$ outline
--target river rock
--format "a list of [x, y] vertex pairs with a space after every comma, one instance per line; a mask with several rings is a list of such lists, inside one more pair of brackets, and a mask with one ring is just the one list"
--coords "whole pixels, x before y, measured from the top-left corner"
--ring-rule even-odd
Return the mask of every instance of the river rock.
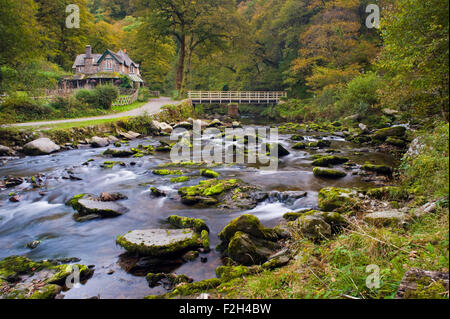
[[369, 133], [369, 129], [368, 128], [365, 124], [361, 123], [359, 123], [358, 126], [361, 130], [363, 133]]
[[389, 137], [402, 137], [404, 136], [406, 132], [406, 128], [402, 126], [394, 126], [392, 127], [380, 129], [374, 132], [373, 136], [372, 134], [372, 139], [378, 141], [384, 141]]
[[355, 190], [344, 188], [327, 187], [320, 190], [318, 196], [318, 205], [321, 210], [326, 211], [344, 211], [353, 207], [357, 203], [358, 199], [358, 194]]
[[24, 153], [28, 155], [47, 155], [49, 154], [60, 150], [60, 147], [51, 140], [48, 138], [39, 138], [24, 145], [23, 150]]
[[414, 268], [406, 272], [399, 286], [395, 299], [442, 299], [444, 298], [448, 300], [449, 280], [449, 272], [430, 271]]
[[382, 109], [382, 112], [387, 115], [391, 115], [390, 116], [398, 114], [399, 111], [387, 108], [383, 108], [385, 109]]
[[0, 145], [0, 156], [6, 156], [13, 155], [15, 152], [10, 148], [6, 146]]
[[274, 252], [280, 248], [278, 244], [270, 241], [254, 237], [244, 232], [238, 231], [233, 236], [231, 239], [227, 249], [228, 256], [234, 261], [240, 264], [250, 266], [250, 265], [261, 264], [267, 261], [267, 260]]
[[331, 235], [331, 225], [327, 223], [323, 217], [318, 215], [313, 215], [305, 214], [293, 222], [294, 227], [296, 227], [301, 234], [306, 237], [312, 239], [316, 240], [323, 239]]
[[313, 170], [313, 172], [314, 176], [328, 178], [332, 179], [336, 179], [344, 177], [347, 175], [345, 172], [340, 170], [334, 169], [325, 168], [315, 167]]
[[112, 144], [116, 143], [120, 143], [120, 140], [116, 137], [111, 135], [110, 134], [107, 138], [110, 143]]
[[189, 122], [185, 121], [177, 123], [173, 126], [173, 129], [182, 128], [189, 130], [191, 130], [193, 128], [193, 124]]
[[144, 230], [133, 230], [124, 235], [117, 238], [116, 242], [129, 252], [147, 256], [159, 256], [180, 254], [185, 251], [201, 247], [201, 241], [197, 233], [190, 229], [148, 229]]
[[270, 152], [270, 155], [273, 156], [275, 155], [272, 154], [276, 152], [275, 157], [277, 154], [279, 158], [280, 157], [283, 157], [289, 155], [290, 153], [284, 146], [279, 143], [273, 143], [265, 145], [267, 152]]
[[322, 156], [318, 158], [315, 159], [312, 163], [312, 165], [317, 166], [323, 167], [327, 167], [331, 165], [336, 165], [343, 164], [349, 161], [349, 158], [340, 156], [333, 155], [330, 155], [326, 156]]
[[109, 145], [110, 143], [108, 139], [107, 138], [97, 137], [99, 136], [95, 136], [91, 138], [90, 141], [91, 146], [95, 148], [105, 147]]
[[214, 120], [210, 122], [207, 126], [208, 127], [216, 127], [223, 126], [223, 124], [220, 120], [216, 119], [214, 119]]
[[387, 211], [380, 211], [372, 213], [367, 214], [362, 218], [368, 223], [377, 226], [395, 226], [403, 224], [407, 218], [406, 214], [398, 210], [391, 210]]
[[[120, 204], [113, 201], [103, 201], [99, 198], [91, 195], [81, 194], [75, 196], [65, 204], [75, 209], [79, 213], [74, 217], [79, 221], [83, 221], [92, 219], [97, 218], [108, 218], [115, 217], [121, 215], [129, 210]], [[107, 199], [108, 199], [117, 195], [110, 195]]]
[[168, 124], [164, 122], [161, 122], [160, 125], [160, 131], [166, 133], [171, 133], [173, 130], [172, 126], [171, 126]]
[[127, 131], [129, 132], [118, 132], [118, 135], [125, 139], [129, 140], [133, 140], [141, 136], [141, 134], [131, 131]]

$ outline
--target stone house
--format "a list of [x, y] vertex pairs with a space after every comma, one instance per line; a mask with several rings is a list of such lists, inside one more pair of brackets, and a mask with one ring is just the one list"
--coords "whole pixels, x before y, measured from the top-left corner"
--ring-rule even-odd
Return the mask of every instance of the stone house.
[[74, 75], [62, 78], [61, 85], [63, 89], [84, 88], [91, 88], [103, 84], [110, 83], [116, 85], [120, 85], [124, 76], [128, 77], [134, 88], [142, 86], [144, 82], [141, 77], [139, 64], [135, 63], [128, 55], [126, 50], [120, 50], [116, 53], [110, 50], [106, 50], [103, 54], [99, 54], [93, 53], [90, 44], [85, 47], [85, 53], [77, 56], [72, 67]]

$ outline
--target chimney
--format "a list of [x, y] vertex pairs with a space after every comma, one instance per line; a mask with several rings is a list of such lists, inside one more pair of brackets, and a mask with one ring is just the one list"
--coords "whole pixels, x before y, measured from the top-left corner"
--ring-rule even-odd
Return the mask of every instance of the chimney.
[[125, 50], [124, 48], [123, 51], [126, 55], [127, 52], [126, 48]]
[[92, 50], [90, 45], [87, 45], [85, 49], [85, 54], [86, 58], [91, 58], [91, 56]]

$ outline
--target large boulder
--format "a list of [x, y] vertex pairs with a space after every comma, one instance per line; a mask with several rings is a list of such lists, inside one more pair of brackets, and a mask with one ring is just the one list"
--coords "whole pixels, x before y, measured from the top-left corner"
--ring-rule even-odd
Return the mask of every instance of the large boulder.
[[234, 261], [240, 264], [249, 266], [256, 264], [261, 264], [267, 261], [270, 256], [280, 247], [277, 243], [262, 239], [254, 237], [244, 232], [238, 231], [232, 237], [228, 246], [228, 256]]
[[168, 124], [164, 122], [161, 122], [160, 125], [160, 131], [166, 133], [171, 133], [173, 130], [172, 126], [171, 126]]
[[125, 248], [128, 252], [148, 256], [156, 256], [176, 255], [189, 250], [198, 248], [202, 246], [202, 242], [200, 237], [193, 229], [146, 229], [144, 230], [133, 230], [117, 238], [116, 243]]
[[23, 150], [24, 153], [28, 155], [47, 155], [60, 150], [60, 147], [51, 140], [48, 138], [40, 138], [35, 140], [34, 140], [24, 145]]
[[107, 139], [109, 138], [104, 138], [96, 136], [95, 136], [91, 138], [90, 141], [91, 146], [95, 148], [105, 147], [109, 145], [110, 143], [111, 142]]
[[218, 235], [218, 236], [223, 243], [228, 244], [236, 232], [240, 231], [248, 234], [252, 236], [252, 237], [269, 240], [277, 240], [278, 236], [276, 232], [272, 229], [263, 227], [260, 222], [258, 218], [253, 215], [248, 214], [244, 214], [232, 220]]
[[350, 160], [346, 157], [339, 156], [333, 155], [329, 155], [325, 156], [321, 156], [315, 159], [312, 163], [312, 165], [317, 166], [323, 167], [327, 167], [331, 165], [337, 165], [345, 163], [349, 161]]
[[320, 190], [318, 196], [318, 205], [321, 210], [326, 211], [336, 211], [343, 212], [353, 207], [357, 203], [358, 199], [358, 194], [355, 190], [344, 188], [327, 187]]

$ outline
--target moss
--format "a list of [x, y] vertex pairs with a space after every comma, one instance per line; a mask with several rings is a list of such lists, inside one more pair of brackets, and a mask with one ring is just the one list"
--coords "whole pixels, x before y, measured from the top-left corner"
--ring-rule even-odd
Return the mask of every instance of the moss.
[[304, 139], [304, 137], [300, 135], [292, 135], [290, 139], [294, 141], [303, 141]]
[[389, 137], [401, 137], [405, 135], [406, 129], [405, 127], [399, 126], [394, 126], [396, 127], [392, 127], [380, 129], [374, 132], [373, 136], [372, 136], [374, 140], [380, 141], [384, 141]]
[[305, 149], [307, 147], [307, 143], [301, 142], [299, 142], [295, 144], [291, 147], [294, 149]]
[[251, 235], [256, 238], [259, 238], [269, 240], [275, 240], [279, 237], [275, 230], [268, 228], [263, 227], [260, 222], [258, 218], [252, 215], [248, 214], [244, 214], [232, 220], [218, 235], [223, 243], [229, 243], [232, 238], [236, 232], [240, 231]]
[[173, 183], [180, 183], [184, 182], [189, 181], [189, 177], [185, 176], [181, 176], [179, 177], [175, 177], [170, 179], [170, 182]]
[[125, 166], [126, 164], [124, 162], [120, 161], [107, 161], [103, 162], [103, 164], [99, 165], [104, 168], [112, 168], [116, 165]]
[[74, 196], [64, 204], [68, 205], [66, 206], [71, 206], [73, 208], [78, 211], [81, 207], [81, 205], [77, 202], [81, 199], [84, 198], [86, 194], [79, 194]]
[[304, 214], [300, 212], [288, 212], [283, 215], [283, 218], [288, 221], [293, 221], [302, 216]]
[[159, 169], [157, 170], [153, 170], [153, 172], [152, 173], [156, 175], [166, 176], [167, 175], [182, 175], [183, 173], [183, 171], [179, 170], [160, 169]]
[[203, 220], [195, 218], [176, 216], [178, 215], [170, 215], [167, 220], [170, 224], [176, 227], [181, 228], [191, 228], [198, 233], [202, 233], [203, 230], [209, 232], [209, 228]]
[[357, 201], [357, 193], [350, 189], [330, 187], [320, 189], [318, 196], [318, 204], [320, 209], [324, 211], [339, 211], [343, 212], [352, 208], [356, 205]]
[[257, 266], [253, 266], [249, 267], [241, 265], [237, 266], [220, 266], [216, 268], [216, 276], [222, 280], [222, 282], [226, 282], [236, 278], [241, 278], [244, 276], [255, 274], [261, 271], [261, 267]]
[[187, 296], [208, 291], [208, 290], [213, 289], [217, 287], [221, 284], [221, 280], [217, 278], [211, 278], [213, 279], [208, 279], [192, 283], [177, 286], [172, 292], [166, 295], [169, 298], [177, 296]]
[[40, 288], [36, 291], [30, 296], [30, 299], [54, 299], [55, 296], [61, 292], [62, 288], [61, 286], [53, 284], [49, 284]]
[[221, 180], [213, 179], [211, 180], [201, 181], [198, 185], [179, 188], [178, 192], [183, 198], [188, 199], [194, 199], [198, 197], [204, 196], [209, 197], [221, 195], [223, 193], [239, 186], [239, 181], [235, 179], [229, 179]]
[[386, 139], [386, 143], [397, 147], [402, 148], [406, 147], [407, 143], [403, 140], [398, 138], [393, 137], [389, 137]]
[[212, 178], [217, 178], [221, 175], [220, 174], [210, 169], [201, 169], [200, 171], [200, 175], [205, 177]]
[[201, 239], [203, 247], [206, 251], [210, 251], [209, 231], [205, 230], [202, 230], [201, 233]]
[[327, 140], [318, 140], [320, 141], [310, 142], [308, 143], [308, 147], [320, 147], [318, 148], [330, 147], [331, 145], [331, 141]]
[[47, 283], [52, 284], [64, 285], [67, 277], [72, 274], [74, 268], [72, 267], [76, 266], [78, 268], [80, 276], [80, 279], [84, 279], [90, 276], [93, 272], [93, 270], [89, 269], [86, 265], [78, 264], [72, 265], [68, 264], [64, 264], [62, 265], [58, 265], [52, 268], [57, 270], [57, 273], [56, 273], [50, 278], [46, 280]]
[[367, 171], [374, 172], [380, 174], [388, 175], [392, 174], [393, 170], [392, 167], [391, 167], [384, 165], [376, 165], [367, 163], [361, 166], [362, 169]]
[[313, 161], [311, 165], [323, 167], [327, 167], [331, 165], [336, 165], [345, 163], [349, 161], [349, 159], [345, 157], [344, 157], [332, 155], [328, 156], [321, 156]]
[[344, 172], [339, 170], [333, 169], [328, 169], [316, 167], [313, 170], [313, 174], [318, 177], [321, 177], [335, 179], [345, 177], [347, 174]]
[[7, 257], [0, 261], [0, 279], [8, 280], [8, 279], [17, 277], [18, 275], [29, 274], [44, 268], [46, 267], [50, 267], [52, 263], [46, 262], [35, 262], [26, 257], [22, 256], [11, 256]]

